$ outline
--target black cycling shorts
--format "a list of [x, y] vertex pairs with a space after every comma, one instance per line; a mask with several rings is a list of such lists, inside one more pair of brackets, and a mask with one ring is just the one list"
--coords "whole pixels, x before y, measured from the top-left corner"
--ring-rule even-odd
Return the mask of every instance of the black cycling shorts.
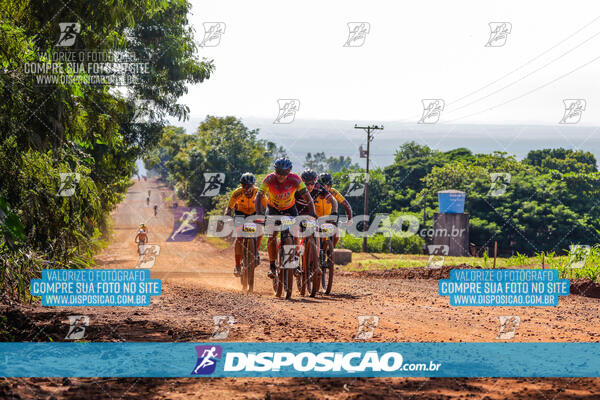
[[234, 211], [234, 216], [240, 216], [247, 217], [251, 215], [257, 215], [255, 214], [247, 214], [240, 211], [236, 209]]
[[269, 215], [290, 216], [294, 217], [298, 216], [298, 211], [295, 204], [293, 206], [285, 210], [280, 210], [275, 208], [270, 205], [267, 205], [267, 209], [266, 213], [267, 217]]

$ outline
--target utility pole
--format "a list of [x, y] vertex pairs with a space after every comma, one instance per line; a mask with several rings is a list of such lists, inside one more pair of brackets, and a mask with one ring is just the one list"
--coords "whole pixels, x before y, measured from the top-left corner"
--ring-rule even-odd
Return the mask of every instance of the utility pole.
[[[358, 126], [356, 123], [354, 127], [356, 129], [362, 129], [366, 131], [367, 135], [366, 165], [366, 175], [364, 191], [364, 214], [368, 216], [368, 200], [369, 176], [370, 147], [370, 144], [374, 137], [373, 131], [378, 130], [382, 130], [384, 129], [383, 125], [379, 126], [378, 125]], [[363, 239], [362, 251], [365, 252], [367, 251], [367, 239], [366, 235]], [[368, 229], [368, 222], [367, 224], [364, 230]]]

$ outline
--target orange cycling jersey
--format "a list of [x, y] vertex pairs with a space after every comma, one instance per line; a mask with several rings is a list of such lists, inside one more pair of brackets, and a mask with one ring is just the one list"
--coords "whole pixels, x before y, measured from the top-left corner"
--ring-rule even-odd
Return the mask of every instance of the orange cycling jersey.
[[278, 182], [277, 178], [275, 173], [271, 173], [265, 177], [260, 189], [261, 193], [266, 194], [268, 198], [269, 205], [279, 210], [286, 210], [294, 206], [295, 202], [295, 191], [301, 194], [306, 191], [306, 186], [299, 176], [291, 172], [282, 183]]
[[331, 214], [333, 206], [327, 198], [331, 198], [331, 201], [336, 201], [332, 194], [328, 193], [324, 196], [320, 195], [314, 200], [315, 209], [317, 217], [327, 216]]
[[[228, 206], [230, 209], [234, 209], [247, 215], [256, 214], [255, 205], [254, 201], [258, 190], [257, 188], [253, 188], [251, 197], [249, 198], [246, 196], [242, 187], [238, 187], [232, 194]], [[263, 197], [262, 202], [264, 207], [266, 206], [267, 202], [266, 198]]]

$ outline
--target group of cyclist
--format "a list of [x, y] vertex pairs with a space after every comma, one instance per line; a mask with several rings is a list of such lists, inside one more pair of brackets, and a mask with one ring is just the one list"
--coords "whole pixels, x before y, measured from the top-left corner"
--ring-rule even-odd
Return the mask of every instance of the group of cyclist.
[[[292, 172], [292, 162], [286, 158], [278, 158], [274, 164], [274, 171], [265, 177], [260, 187], [255, 187], [256, 179], [253, 173], [247, 172], [240, 177], [240, 187], [233, 192], [224, 215], [248, 217], [254, 215], [298, 217], [300, 215], [306, 215], [318, 218], [331, 215], [338, 216], [338, 207], [340, 203], [345, 210], [349, 222], [352, 222], [352, 210], [348, 201], [333, 187], [333, 177], [328, 173], [318, 174], [311, 169], [304, 170], [300, 176]], [[267, 276], [272, 279], [276, 272], [277, 241], [276, 232], [268, 233], [267, 247], [270, 267]], [[238, 235], [235, 241], [235, 261], [234, 276], [240, 276], [240, 264], [243, 252], [243, 238]], [[334, 238], [334, 248], [339, 238], [336, 234]], [[257, 240], [257, 246], [261, 245], [262, 235]], [[298, 253], [298, 238], [295, 238]], [[301, 270], [297, 269], [294, 273], [299, 274]], [[318, 267], [316, 274], [322, 273]]]

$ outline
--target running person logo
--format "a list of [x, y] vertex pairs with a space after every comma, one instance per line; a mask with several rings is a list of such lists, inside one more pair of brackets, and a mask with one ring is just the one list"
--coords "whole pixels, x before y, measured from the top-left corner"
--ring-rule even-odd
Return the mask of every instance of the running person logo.
[[512, 24], [508, 22], [489, 22], [490, 36], [485, 46], [486, 47], [501, 47], [505, 45], [509, 34], [511, 33], [512, 28]]
[[273, 124], [287, 124], [292, 123], [295, 119], [296, 112], [299, 111], [300, 101], [297, 99], [278, 99], [278, 104], [279, 110], [278, 115]]
[[434, 124], [438, 122], [440, 118], [441, 114], [445, 107], [445, 103], [443, 99], [422, 99], [423, 111], [422, 116], [418, 123], [421, 124]]
[[205, 33], [203, 38], [198, 47], [214, 47], [219, 46], [222, 35], [225, 33], [226, 25], [224, 22], [204, 22], [203, 25]]
[[81, 27], [79, 23], [69, 22], [63, 22], [59, 23], [60, 35], [56, 46], [63, 47], [68, 47], [72, 46], [75, 42], [78, 34], [80, 33]]
[[132, 120], [133, 124], [145, 124], [150, 123], [154, 115], [154, 111], [156, 108], [155, 102], [153, 100], [143, 99], [135, 99], [134, 102], [134, 114]]
[[368, 340], [373, 337], [375, 328], [378, 326], [379, 316], [358, 316], [358, 321], [359, 325], [358, 330], [355, 336], [355, 340]]
[[365, 188], [365, 184], [368, 180], [368, 175], [365, 173], [349, 173], [349, 181], [350, 181], [347, 192], [345, 196], [348, 197], [358, 197], [363, 195]]
[[73, 315], [68, 317], [70, 325], [69, 330], [66, 336], [65, 335], [65, 340], [79, 340], [83, 338], [85, 334], [85, 327], [89, 325], [89, 317], [84, 315]]
[[573, 269], [573, 268], [577, 269], [582, 268], [585, 266], [587, 256], [589, 256], [591, 251], [590, 245], [569, 245], [569, 267]]
[[349, 22], [347, 24], [349, 32], [348, 37], [343, 47], [360, 47], [364, 45], [367, 35], [370, 31], [370, 23], [366, 22]]
[[179, 207], [174, 210], [174, 226], [171, 234], [167, 240], [167, 242], [185, 242], [193, 240], [198, 232], [198, 227], [197, 223], [203, 218], [204, 212], [203, 208], [199, 207]]
[[498, 340], [509, 340], [514, 338], [517, 328], [520, 324], [520, 316], [499, 316], [500, 325], [500, 329], [496, 338]]
[[504, 195], [506, 192], [506, 190], [511, 181], [511, 173], [490, 173], [491, 182], [491, 186], [488, 195], [494, 197], [498, 197]]
[[191, 373], [193, 375], [207, 375], [211, 374], [215, 371], [217, 364], [218, 360], [220, 360], [222, 356], [222, 347], [217, 345], [212, 346], [208, 345], [203, 345], [199, 346], [195, 346], [198, 357], [196, 365], [194, 369]]
[[69, 197], [74, 195], [76, 187], [80, 180], [80, 173], [60, 173], [60, 187], [57, 196], [64, 197]]
[[284, 255], [282, 264], [282, 268], [286, 269], [290, 269], [297, 268], [299, 264], [299, 259], [296, 253], [296, 245], [283, 245], [284, 251], [283, 250]]
[[563, 99], [564, 107], [564, 113], [563, 117], [559, 122], [559, 124], [576, 124], [580, 122], [583, 112], [586, 108], [586, 100], [582, 99]]
[[235, 322], [234, 316], [229, 315], [227, 316], [213, 316], [214, 327], [213, 332], [211, 336], [211, 340], [223, 340], [228, 338], [230, 332], [230, 328], [232, 327]]
[[204, 177], [205, 185], [201, 194], [202, 197], [213, 197], [219, 194], [221, 186], [224, 184], [225, 177], [225, 173], [203, 173]]
[[142, 246], [142, 251], [135, 268], [144, 269], [149, 269], [153, 267], [160, 252], [160, 246], [155, 244], [146, 244]]
[[444, 256], [448, 255], [449, 251], [449, 245], [428, 245], [427, 247], [430, 255], [425, 269], [439, 269], [443, 267], [444, 261]]

